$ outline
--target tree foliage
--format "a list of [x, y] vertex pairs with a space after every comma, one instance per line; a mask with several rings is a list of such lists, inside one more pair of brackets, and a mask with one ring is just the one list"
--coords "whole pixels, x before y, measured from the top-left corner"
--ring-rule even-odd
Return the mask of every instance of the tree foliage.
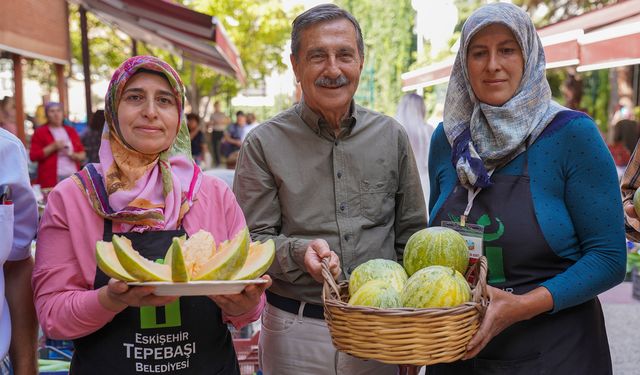
[[[282, 59], [291, 28], [290, 23], [294, 16], [300, 9], [295, 7], [288, 13], [284, 11], [281, 0], [194, 0], [186, 4], [199, 12], [214, 15], [223, 26], [239, 52], [247, 77], [248, 85], [252, 85], [262, 80], [273, 72], [282, 71], [287, 68]], [[204, 76], [201, 68], [197, 68], [200, 73], [196, 74], [200, 95], [214, 96], [222, 94], [227, 97], [235, 95], [241, 87], [236, 80], [214, 74]]]
[[513, 0], [514, 4], [521, 6], [532, 16], [536, 15], [534, 21], [538, 27], [561, 21], [586, 12], [601, 8], [606, 5], [618, 2], [618, 0]]
[[[280, 0], [251, 1], [247, 0], [182, 0], [181, 3], [193, 9], [216, 17], [223, 25], [230, 38], [237, 48], [245, 70], [249, 85], [274, 71], [282, 70], [287, 66], [282, 62], [282, 57], [290, 29], [289, 24], [291, 17], [283, 11]], [[138, 43], [138, 54], [150, 54], [163, 59], [172, 65], [179, 73], [187, 88], [187, 98], [196, 112], [201, 108], [208, 108], [208, 102], [214, 97], [225, 99], [232, 97], [241, 89], [240, 83], [233, 77], [228, 77], [217, 72], [210, 67], [191, 63], [172, 53], [143, 43]], [[87, 12], [88, 32], [90, 48], [90, 67], [93, 80], [109, 79], [115, 69], [127, 58], [132, 55], [132, 41], [130, 37], [98, 19], [94, 14]], [[82, 58], [79, 11], [77, 6], [70, 5], [70, 36], [73, 66], [70, 75], [82, 80]], [[39, 81], [50, 86], [55, 82], [51, 72], [35, 62], [36, 66], [32, 70]], [[237, 21], [237, 25], [230, 25], [229, 20]]]
[[415, 58], [411, 48], [415, 48], [413, 28], [415, 23], [415, 12], [412, 8], [410, 0], [391, 1], [379, 0], [340, 0], [335, 3], [352, 13], [358, 21], [361, 27], [365, 44], [365, 56], [364, 67], [356, 99], [361, 104], [390, 115], [394, 114], [398, 101], [402, 95], [400, 74], [407, 71]]

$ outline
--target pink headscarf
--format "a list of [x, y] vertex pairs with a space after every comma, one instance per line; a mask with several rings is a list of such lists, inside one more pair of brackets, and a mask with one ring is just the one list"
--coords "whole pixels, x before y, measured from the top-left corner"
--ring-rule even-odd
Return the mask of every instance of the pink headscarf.
[[[125, 224], [125, 230], [140, 232], [148, 230], [167, 230], [180, 228], [183, 217], [193, 204], [193, 199], [200, 185], [202, 173], [191, 157], [190, 140], [184, 112], [184, 85], [175, 70], [163, 61], [151, 56], [136, 56], [127, 60], [114, 72], [105, 100], [105, 112], [106, 122], [99, 152], [100, 163], [89, 164], [73, 176], [74, 180], [86, 194], [97, 214], [104, 218]], [[124, 89], [129, 79], [141, 69], [162, 73], [166, 77], [177, 100], [180, 124], [178, 132], [170, 148], [156, 155], [143, 154], [131, 148], [123, 137], [119, 127], [117, 109]]]

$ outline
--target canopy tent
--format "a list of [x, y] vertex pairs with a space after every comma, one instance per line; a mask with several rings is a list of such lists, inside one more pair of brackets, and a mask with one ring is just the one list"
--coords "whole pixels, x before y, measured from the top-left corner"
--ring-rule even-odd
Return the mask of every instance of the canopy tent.
[[237, 78], [241, 82], [245, 83], [245, 73], [237, 50], [226, 34], [222, 24], [214, 17], [194, 11], [181, 5], [168, 0], [67, 0], [84, 7], [104, 22], [114, 26], [133, 38], [170, 51], [180, 55], [189, 60], [209, 66], [223, 74]]
[[67, 105], [66, 94], [67, 90], [64, 72], [64, 66], [70, 64], [70, 45], [68, 31], [68, 10], [66, 0], [50, 0], [45, 7], [40, 0], [23, 0], [21, 1], [0, 1], [0, 51], [9, 52], [13, 61], [13, 95], [15, 100], [17, 133], [18, 138], [25, 142], [25, 128], [17, 124], [24, 124], [25, 118], [23, 100], [23, 79], [22, 62], [24, 57], [46, 61], [54, 64], [57, 80], [57, 85], [60, 101], [66, 109]]
[[[640, 0], [625, 1], [583, 14], [561, 22], [538, 29], [538, 33], [544, 46], [547, 68], [554, 68], [570, 66], [576, 66], [577, 71], [585, 71], [629, 65], [640, 64]], [[448, 81], [454, 61], [453, 57], [438, 63], [402, 74], [402, 91], [410, 91]]]

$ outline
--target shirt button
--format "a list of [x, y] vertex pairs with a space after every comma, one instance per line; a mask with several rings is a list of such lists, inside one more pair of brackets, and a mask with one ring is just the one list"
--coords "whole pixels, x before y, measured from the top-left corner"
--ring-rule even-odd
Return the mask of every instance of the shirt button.
[[340, 178], [341, 178], [342, 174], [341, 172], [337, 172], [337, 177]]
[[334, 142], [335, 146], [338, 146], [339, 141], [337, 140]]
[[349, 265], [348, 272], [350, 274], [352, 274], [355, 268], [352, 264], [350, 267]]
[[339, 206], [341, 211], [344, 211], [346, 208], [346, 204], [343, 202], [339, 204], [341, 205]]
[[350, 236], [349, 234], [345, 234], [343, 237], [345, 241], [349, 241], [350, 237]]

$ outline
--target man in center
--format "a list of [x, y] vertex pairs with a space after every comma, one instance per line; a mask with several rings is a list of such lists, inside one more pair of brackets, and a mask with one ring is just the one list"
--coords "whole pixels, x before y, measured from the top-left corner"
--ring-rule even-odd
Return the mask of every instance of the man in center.
[[332, 4], [323, 4], [305, 11], [293, 21], [291, 63], [303, 94], [300, 102], [267, 121], [246, 137], [237, 164], [234, 191], [243, 210], [254, 241], [272, 239], [276, 242], [276, 259], [268, 272], [274, 280], [267, 297], [268, 303], [263, 314], [260, 341], [260, 365], [266, 375], [396, 374], [397, 367], [373, 361], [363, 361], [339, 352], [333, 347], [328, 329], [323, 318], [321, 258], [330, 258], [330, 270], [336, 278], [348, 278], [356, 266], [370, 259], [383, 258], [401, 261], [404, 247], [411, 234], [426, 227], [426, 210], [415, 160], [405, 130], [393, 119], [357, 105], [353, 101], [364, 62], [364, 43], [358, 22], [351, 14]]

